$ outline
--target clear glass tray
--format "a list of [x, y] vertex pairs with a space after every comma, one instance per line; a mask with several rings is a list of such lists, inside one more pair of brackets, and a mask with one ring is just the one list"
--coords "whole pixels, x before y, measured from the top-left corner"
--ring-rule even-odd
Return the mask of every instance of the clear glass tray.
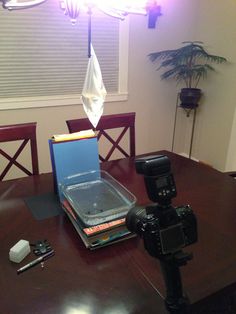
[[78, 215], [83, 223], [90, 226], [95, 225], [119, 218], [124, 217], [127, 213], [136, 203], [136, 197], [131, 193], [121, 184], [105, 171], [93, 171], [85, 173], [79, 174], [67, 178], [62, 187], [62, 191], [64, 195]]

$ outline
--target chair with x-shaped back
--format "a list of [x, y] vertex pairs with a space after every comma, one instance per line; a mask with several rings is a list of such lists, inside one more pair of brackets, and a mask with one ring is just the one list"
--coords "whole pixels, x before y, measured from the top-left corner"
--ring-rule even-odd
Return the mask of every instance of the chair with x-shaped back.
[[[84, 118], [71, 120], [66, 121], [69, 132], [72, 133], [84, 130], [91, 129], [97, 131], [97, 136], [99, 142], [102, 136], [106, 138], [112, 145], [110, 149], [104, 157], [99, 153], [99, 157], [100, 161], [108, 161], [115, 150], [118, 150], [123, 156], [127, 157], [131, 157], [135, 156], [135, 112], [130, 112], [132, 113], [127, 113], [107, 115], [102, 116], [96, 128], [93, 127], [88, 118]], [[129, 149], [128, 151], [121, 147], [121, 141], [124, 137], [128, 130], [129, 132]], [[119, 135], [116, 134], [116, 139], [113, 139], [111, 135], [108, 130], [112, 129], [119, 129]]]
[[[36, 140], [36, 122], [31, 123], [27, 123], [11, 125], [4, 125], [0, 126], [0, 143], [16, 141], [20, 141], [19, 146], [16, 151], [12, 157], [4, 150], [0, 148], [0, 155], [7, 159], [8, 161], [7, 165], [2, 171], [0, 175], [0, 180], [1, 182], [13, 165], [17, 167], [29, 176], [39, 174], [38, 163], [37, 143]], [[31, 171], [26, 168], [22, 164], [17, 161], [17, 159], [23, 150], [26, 146], [28, 142], [30, 143], [31, 155], [32, 167]]]

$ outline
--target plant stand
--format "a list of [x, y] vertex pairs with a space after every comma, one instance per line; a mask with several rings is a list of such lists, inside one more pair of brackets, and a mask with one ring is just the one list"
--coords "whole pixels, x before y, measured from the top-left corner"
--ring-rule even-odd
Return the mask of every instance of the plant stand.
[[180, 108], [186, 112], [186, 117], [190, 117], [191, 113], [193, 113], [193, 118], [191, 131], [191, 135], [189, 148], [189, 152], [188, 157], [191, 158], [192, 153], [192, 149], [194, 134], [195, 129], [196, 115], [197, 107], [193, 108], [184, 108], [179, 105], [179, 93], [177, 96], [175, 113], [174, 124], [172, 142], [171, 150], [173, 153], [174, 148], [175, 136], [176, 130], [176, 126], [178, 111]]

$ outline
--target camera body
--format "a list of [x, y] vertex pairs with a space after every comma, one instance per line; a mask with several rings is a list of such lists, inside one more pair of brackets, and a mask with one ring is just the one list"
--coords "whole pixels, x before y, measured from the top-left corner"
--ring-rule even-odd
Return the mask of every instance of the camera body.
[[169, 157], [162, 155], [157, 155], [136, 159], [135, 162], [136, 172], [145, 176], [144, 177], [147, 193], [150, 199], [156, 203], [145, 208], [138, 208], [136, 207], [130, 210], [126, 218], [126, 224], [129, 230], [136, 233], [143, 238], [145, 247], [149, 254], [160, 259], [168, 255], [181, 251], [184, 247], [197, 242], [197, 223], [196, 218], [190, 206], [189, 205], [177, 207], [173, 207], [171, 204], [171, 199], [177, 195], [176, 187], [173, 175], [171, 172], [171, 167]]

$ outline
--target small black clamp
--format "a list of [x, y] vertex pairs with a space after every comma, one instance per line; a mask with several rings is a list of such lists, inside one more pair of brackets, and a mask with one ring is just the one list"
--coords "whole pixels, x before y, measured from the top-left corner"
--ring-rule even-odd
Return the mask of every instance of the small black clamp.
[[30, 245], [34, 247], [33, 251], [35, 255], [39, 256], [49, 252], [52, 251], [52, 248], [49, 242], [46, 241], [48, 240], [40, 240], [35, 243], [31, 244]]

